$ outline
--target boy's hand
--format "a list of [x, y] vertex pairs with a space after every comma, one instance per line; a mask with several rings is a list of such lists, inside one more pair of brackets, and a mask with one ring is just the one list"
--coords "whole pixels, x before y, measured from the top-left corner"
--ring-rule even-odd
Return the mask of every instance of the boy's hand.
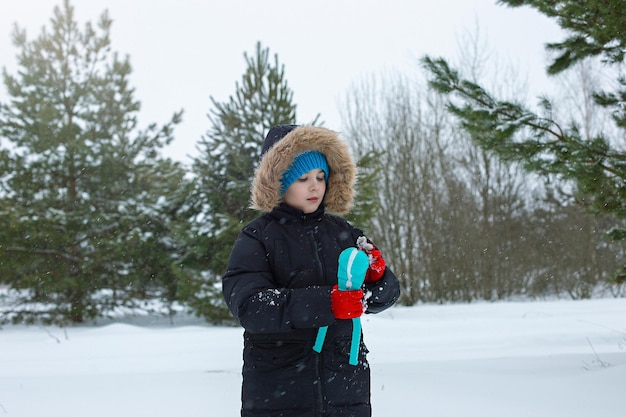
[[371, 283], [380, 280], [384, 273], [386, 267], [386, 263], [379, 250], [363, 236], [362, 236], [357, 239], [357, 245], [359, 249], [363, 251], [368, 255], [369, 265], [365, 278], [365, 282]]
[[384, 273], [386, 267], [386, 263], [379, 250], [375, 248], [367, 255], [370, 261], [370, 265], [366, 273], [365, 282], [375, 282], [381, 279]]

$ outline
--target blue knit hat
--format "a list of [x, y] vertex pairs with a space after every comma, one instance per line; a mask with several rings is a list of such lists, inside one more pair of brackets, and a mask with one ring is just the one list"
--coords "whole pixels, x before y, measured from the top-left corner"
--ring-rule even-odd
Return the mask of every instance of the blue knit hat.
[[291, 165], [283, 175], [281, 179], [281, 191], [280, 193], [282, 196], [292, 183], [304, 174], [314, 169], [320, 169], [324, 171], [325, 175], [325, 182], [328, 183], [329, 173], [329, 168], [325, 157], [320, 151], [307, 151], [300, 154], [296, 157]]

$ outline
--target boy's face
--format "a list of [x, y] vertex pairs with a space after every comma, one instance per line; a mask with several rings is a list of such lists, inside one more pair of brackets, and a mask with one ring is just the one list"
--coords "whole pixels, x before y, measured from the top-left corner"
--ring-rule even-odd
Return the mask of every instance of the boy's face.
[[302, 210], [306, 215], [317, 210], [322, 202], [326, 189], [325, 174], [323, 170], [319, 169], [314, 169], [304, 174], [289, 186], [285, 192], [283, 197], [283, 201], [290, 206]]

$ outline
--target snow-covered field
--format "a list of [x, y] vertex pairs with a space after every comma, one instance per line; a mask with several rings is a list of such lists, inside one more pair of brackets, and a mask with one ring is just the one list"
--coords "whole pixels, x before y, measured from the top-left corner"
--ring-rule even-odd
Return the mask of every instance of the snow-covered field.
[[[579, 301], [480, 303], [459, 305], [396, 307], [382, 314], [362, 318], [372, 366], [372, 398], [375, 417], [407, 416], [450, 417], [622, 417], [626, 415], [626, 298]], [[185, 322], [172, 326], [155, 323], [148, 325], [116, 324], [73, 328], [4, 326], [0, 332], [0, 417], [168, 416], [203, 417], [238, 416], [242, 337], [242, 329], [205, 326], [200, 323]]]

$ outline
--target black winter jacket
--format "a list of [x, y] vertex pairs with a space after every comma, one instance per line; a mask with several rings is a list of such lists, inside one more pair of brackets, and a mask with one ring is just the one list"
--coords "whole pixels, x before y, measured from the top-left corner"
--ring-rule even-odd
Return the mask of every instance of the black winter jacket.
[[[369, 366], [366, 357], [367, 350], [362, 338], [358, 366], [348, 365], [352, 320], [336, 320], [331, 312], [330, 289], [337, 281], [338, 256], [343, 249], [356, 246], [356, 240], [363, 233], [343, 219], [325, 212], [323, 206], [311, 215], [282, 204], [269, 213], [263, 214], [242, 229], [232, 250], [227, 271], [223, 279], [223, 293], [230, 311], [244, 328], [242, 416], [286, 417], [341, 416], [365, 417], [371, 415]], [[379, 282], [366, 285], [365, 291], [370, 294], [367, 303], [367, 313], [379, 312], [393, 305], [400, 295], [398, 280], [388, 268]], [[317, 331], [320, 326], [329, 326], [323, 349], [320, 355], [312, 350]]]

